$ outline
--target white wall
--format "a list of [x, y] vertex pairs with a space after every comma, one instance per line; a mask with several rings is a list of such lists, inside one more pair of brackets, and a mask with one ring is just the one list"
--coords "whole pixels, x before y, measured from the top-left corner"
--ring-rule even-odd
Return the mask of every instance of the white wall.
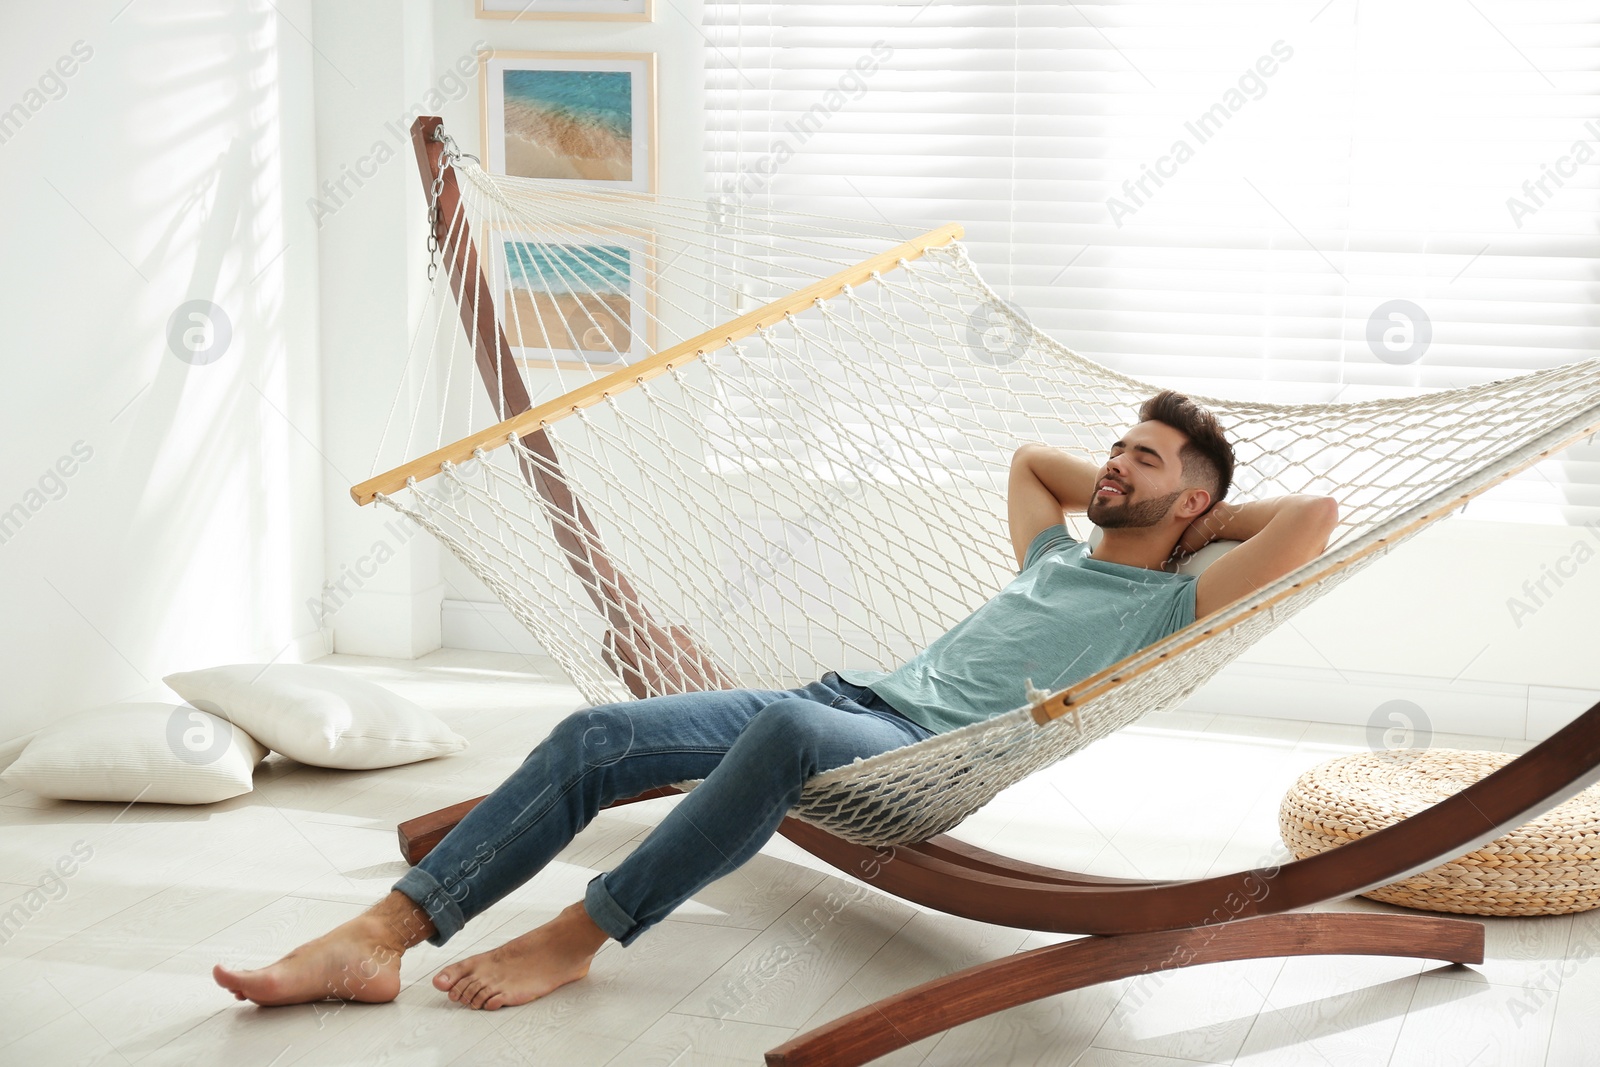
[[[368, 477], [386, 417], [402, 374], [425, 286], [425, 206], [409, 132], [412, 117], [431, 108], [429, 93], [440, 91], [440, 72], [432, 66], [432, 5], [422, 1], [355, 0], [316, 6], [314, 33], [320, 60], [314, 72], [318, 184], [315, 199], [302, 208], [316, 223], [321, 251], [321, 344], [325, 393], [327, 580], [320, 597], [303, 608], [306, 621], [326, 627], [335, 651], [412, 658], [439, 647], [440, 550], [410, 523], [377, 504], [358, 509], [348, 494], [350, 486]], [[459, 97], [468, 95], [465, 85], [448, 80]]]
[[[282, 0], [276, 8], [206, 0], [106, 0], [72, 5], [6, 4], [0, 50], [0, 111], [11, 108], [0, 147], [6, 386], [0, 395], [0, 508], [12, 517], [0, 544], [0, 743], [26, 734], [54, 717], [98, 703], [160, 692], [163, 673], [212, 663], [321, 654], [321, 639], [303, 611], [323, 572], [316, 232], [301, 205], [312, 185], [310, 3]], [[168, 349], [168, 318], [192, 298], [213, 301], [231, 321], [232, 339], [211, 364], [185, 362]], [[68, 78], [50, 72], [77, 44], [80, 60]]]

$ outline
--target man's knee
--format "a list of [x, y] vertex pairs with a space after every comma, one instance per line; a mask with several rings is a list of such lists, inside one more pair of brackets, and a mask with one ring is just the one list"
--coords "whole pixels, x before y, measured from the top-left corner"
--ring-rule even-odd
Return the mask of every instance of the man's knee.
[[567, 759], [584, 768], [611, 765], [626, 756], [634, 740], [634, 721], [626, 706], [621, 704], [607, 704], [574, 712], [558, 723], [545, 743], [554, 746]]
[[807, 761], [814, 760], [820, 742], [826, 735], [825, 717], [828, 709], [814, 701], [800, 697], [785, 697], [767, 705], [752, 719], [744, 732], [753, 743], [757, 743], [775, 759], [793, 755]]

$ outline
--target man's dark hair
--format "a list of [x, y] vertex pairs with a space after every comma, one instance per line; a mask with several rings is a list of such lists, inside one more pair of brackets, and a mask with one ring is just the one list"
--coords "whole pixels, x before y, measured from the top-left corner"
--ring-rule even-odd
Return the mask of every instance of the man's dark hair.
[[1223, 500], [1232, 484], [1235, 462], [1234, 451], [1214, 413], [1183, 394], [1169, 389], [1164, 389], [1143, 403], [1139, 413], [1141, 421], [1159, 421], [1185, 434], [1188, 440], [1180, 451], [1184, 486], [1201, 488], [1210, 492], [1212, 504]]

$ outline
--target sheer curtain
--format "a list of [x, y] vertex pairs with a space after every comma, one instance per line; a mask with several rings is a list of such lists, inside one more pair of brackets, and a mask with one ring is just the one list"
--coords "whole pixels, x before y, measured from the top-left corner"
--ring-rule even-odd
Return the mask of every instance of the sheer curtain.
[[[1596, 272], [1600, 133], [1600, 2], [1523, 4], [1426, 0], [1278, 2], [977, 3], [706, 2], [708, 197], [926, 226], [961, 221], [972, 256], [992, 285], [1050, 334], [1109, 367], [1193, 392], [1281, 402], [1339, 402], [1460, 386], [1595, 356], [1600, 344]], [[1531, 469], [1468, 506], [1468, 517], [1537, 522], [1600, 522], [1600, 450], [1591, 439]]]

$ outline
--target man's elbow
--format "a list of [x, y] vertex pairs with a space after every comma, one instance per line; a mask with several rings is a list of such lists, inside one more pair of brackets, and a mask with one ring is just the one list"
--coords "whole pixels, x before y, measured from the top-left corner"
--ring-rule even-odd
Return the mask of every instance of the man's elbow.
[[1312, 496], [1305, 499], [1304, 510], [1308, 517], [1302, 521], [1308, 522], [1318, 532], [1316, 554], [1319, 555], [1326, 550], [1329, 539], [1339, 523], [1339, 504], [1335, 498], [1327, 496]]

